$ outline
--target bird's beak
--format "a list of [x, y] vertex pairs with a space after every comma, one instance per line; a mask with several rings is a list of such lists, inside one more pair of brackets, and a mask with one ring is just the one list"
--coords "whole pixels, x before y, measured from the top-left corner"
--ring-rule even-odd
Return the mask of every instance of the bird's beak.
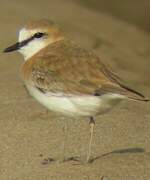
[[29, 43], [31, 41], [34, 39], [34, 36], [31, 36], [31, 37], [27, 39], [20, 42], [18, 42], [13, 45], [8, 47], [9, 48], [4, 49], [3, 53], [4, 52], [5, 53], [14, 51], [18, 50]]
[[3, 52], [6, 53], [18, 50], [19, 48], [20, 50], [21, 45], [22, 44], [18, 42], [14, 44], [13, 45], [6, 48], [6, 50], [5, 48]]

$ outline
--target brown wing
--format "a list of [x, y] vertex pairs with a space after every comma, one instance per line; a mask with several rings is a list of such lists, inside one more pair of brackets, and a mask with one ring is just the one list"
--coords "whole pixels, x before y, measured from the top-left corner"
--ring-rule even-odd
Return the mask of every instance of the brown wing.
[[112, 93], [121, 94], [133, 99], [144, 100], [144, 96], [141, 94], [121, 84], [119, 78], [108, 69], [100, 60], [96, 55], [91, 52], [82, 49], [72, 44], [67, 42], [62, 44], [60, 43], [48, 47], [35, 56], [24, 64], [22, 70], [23, 74], [23, 78], [27, 81], [31, 83], [42, 91], [46, 93], [47, 92], [66, 94], [87, 95], [87, 94], [100, 96], [101, 94]]

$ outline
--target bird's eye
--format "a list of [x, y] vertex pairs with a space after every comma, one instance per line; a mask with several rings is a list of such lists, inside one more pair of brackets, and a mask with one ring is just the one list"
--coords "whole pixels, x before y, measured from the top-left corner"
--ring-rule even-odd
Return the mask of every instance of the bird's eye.
[[34, 36], [36, 38], [40, 38], [44, 36], [45, 34], [46, 33], [37, 32], [39, 33], [35, 33]]

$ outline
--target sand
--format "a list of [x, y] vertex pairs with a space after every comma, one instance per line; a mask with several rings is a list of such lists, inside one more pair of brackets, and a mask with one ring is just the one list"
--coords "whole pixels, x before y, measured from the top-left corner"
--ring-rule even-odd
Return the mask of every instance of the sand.
[[[1, 53], [0, 60], [0, 135], [0, 180], [93, 180], [150, 180], [150, 103], [127, 101], [123, 102], [111, 112], [97, 118], [94, 134], [93, 149], [92, 155], [93, 159], [92, 163], [88, 164], [77, 164], [74, 162], [44, 164], [42, 163], [45, 158], [54, 158], [59, 159], [62, 154], [62, 143], [64, 139], [64, 125], [66, 120], [68, 123], [68, 137], [67, 142], [66, 157], [79, 156], [83, 160], [86, 154], [89, 136], [89, 128], [87, 119], [70, 119], [61, 117], [61, 115], [53, 112], [49, 112], [42, 106], [29, 96], [22, 83], [19, 73], [19, 69], [23, 60], [22, 56], [17, 53], [9, 54], [5, 54]], [[150, 85], [149, 69], [150, 65], [150, 35], [142, 30], [135, 26], [104, 13], [88, 9], [75, 2], [67, 0], [57, 0], [53, 1], [45, 0], [30, 0], [23, 1], [15, 0], [11, 1], [7, 0], [1, 0], [0, 14], [1, 30], [1, 40], [0, 44], [1, 51], [6, 47], [16, 41], [18, 30], [26, 20], [31, 19], [47, 18], [56, 21], [70, 37], [87, 49], [92, 49], [107, 63], [111, 66], [114, 71], [127, 83], [133, 88], [138, 90], [146, 95], [150, 97], [149, 89]]]

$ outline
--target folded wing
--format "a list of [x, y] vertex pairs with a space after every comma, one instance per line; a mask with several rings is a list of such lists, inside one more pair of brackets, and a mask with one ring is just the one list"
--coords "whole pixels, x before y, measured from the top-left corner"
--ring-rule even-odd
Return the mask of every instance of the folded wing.
[[69, 96], [70, 95], [93, 95], [100, 96], [103, 94], [119, 94], [135, 100], [147, 101], [147, 99], [140, 93], [128, 87], [121, 82], [120, 78], [113, 73], [109, 68], [104, 65], [96, 55], [91, 52], [82, 49], [78, 47], [71, 46], [71, 43], [68, 48], [66, 44], [61, 46], [60, 44], [54, 46], [48, 47], [47, 50], [43, 50], [38, 56], [38, 54], [24, 64], [22, 70], [23, 74], [23, 78], [27, 81], [33, 84], [44, 93], [52, 93], [65, 95]]

